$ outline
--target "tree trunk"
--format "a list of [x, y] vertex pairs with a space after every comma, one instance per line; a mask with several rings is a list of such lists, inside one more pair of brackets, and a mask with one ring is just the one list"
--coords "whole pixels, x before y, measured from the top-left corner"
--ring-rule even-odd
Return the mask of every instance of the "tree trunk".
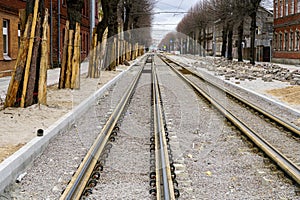
[[253, 65], [255, 65], [255, 42], [256, 26], [256, 12], [254, 12], [250, 15], [251, 19], [250, 36], [251, 37], [250, 46], [250, 63]]
[[206, 30], [204, 26], [203, 31], [203, 55], [205, 58], [206, 54], [206, 48], [207, 44], [206, 37]]
[[203, 44], [202, 46], [203, 42], [201, 38], [202, 38], [202, 33], [200, 29], [197, 39], [198, 37], [199, 47], [200, 45], [199, 50], [199, 55], [202, 56], [203, 54]]
[[233, 25], [234, 24], [230, 23], [228, 29], [228, 49], [227, 58], [228, 60], [232, 60], [233, 58], [232, 52], [233, 46]]
[[243, 58], [242, 51], [243, 47], [242, 46], [243, 36], [243, 32], [244, 20], [242, 20], [239, 25], [238, 28], [238, 60], [239, 62], [243, 62]]
[[104, 65], [106, 66], [108, 70], [115, 70], [116, 66], [116, 57], [115, 49], [112, 49], [116, 43], [114, 38], [113, 38], [117, 33], [118, 35], [118, 23], [117, 18], [118, 4], [120, 0], [111, 0], [109, 3], [109, 8], [108, 15], [109, 13], [108, 24], [108, 32], [107, 49], [106, 54], [109, 58], [106, 59], [107, 63]]
[[108, 14], [109, 8], [109, 4], [108, 0], [101, 0], [101, 5], [103, 13], [103, 17], [99, 23], [98, 22], [96, 30], [97, 36], [97, 41], [100, 43], [102, 43], [103, 37], [103, 35], [108, 25], [108, 21], [109, 13]]
[[223, 27], [222, 34], [222, 43], [221, 56], [224, 57], [226, 56], [227, 42], [227, 31], [228, 33], [227, 28], [228, 27], [224, 25]]

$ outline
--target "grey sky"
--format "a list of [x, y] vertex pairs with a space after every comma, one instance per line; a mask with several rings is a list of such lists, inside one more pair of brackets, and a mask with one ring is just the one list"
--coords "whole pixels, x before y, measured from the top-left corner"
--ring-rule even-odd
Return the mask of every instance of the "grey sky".
[[154, 11], [156, 13], [154, 16], [152, 30], [152, 35], [153, 39], [158, 40], [162, 39], [165, 34], [171, 31], [175, 31], [176, 30], [176, 26], [180, 21], [183, 17], [185, 13], [164, 13], [156, 14], [159, 12], [187, 12], [192, 6], [196, 4], [199, 0], [157, 0], [157, 3], [155, 4]]

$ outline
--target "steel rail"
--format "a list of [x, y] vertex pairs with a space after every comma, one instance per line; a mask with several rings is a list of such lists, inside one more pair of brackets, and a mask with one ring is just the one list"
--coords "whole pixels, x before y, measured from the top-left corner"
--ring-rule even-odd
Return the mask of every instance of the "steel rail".
[[[169, 157], [167, 146], [165, 128], [164, 130], [163, 117], [161, 103], [161, 98], [159, 92], [159, 86], [156, 71], [155, 65], [152, 65], [152, 69], [153, 99], [153, 103], [154, 125], [155, 145], [156, 175], [156, 191], [157, 199], [171, 200], [175, 200], [174, 188], [171, 173]], [[161, 178], [163, 183], [163, 188], [161, 188]]]
[[[210, 82], [208, 79], [192, 71], [186, 67], [182, 66], [183, 64], [181, 63], [180, 67], [181, 67], [188, 71], [193, 75], [203, 80], [207, 83], [219, 89], [224, 91], [227, 95], [228, 94], [238, 100], [247, 105], [258, 112], [271, 119], [282, 126], [290, 131], [295, 134], [299, 136], [300, 136], [300, 128], [293, 124], [279, 117], [274, 115], [267, 111], [259, 107], [248, 101], [242, 97], [237, 95], [225, 88], [223, 90], [222, 88], [219, 84]], [[175, 63], [177, 63], [175, 61], [168, 58], [170, 60]]]
[[110, 137], [112, 132], [118, 121], [123, 111], [130, 99], [134, 91], [142, 72], [144, 67], [144, 63], [143, 65], [132, 82], [122, 98], [111, 115], [93, 144], [88, 152], [77, 170], [61, 196], [59, 200], [71, 200], [80, 199], [84, 190], [97, 163]]
[[239, 120], [236, 116], [225, 108], [214, 99], [213, 98], [194, 83], [188, 79], [172, 66], [169, 63], [165, 62], [174, 72], [186, 82], [196, 91], [206, 99], [216, 108], [229, 120], [245, 134], [246, 134], [248, 138], [260, 148], [285, 172], [296, 182], [300, 185], [300, 170], [299, 166], [298, 166], [281, 153], [274, 147], [257, 134], [257, 133], [250, 128], [243, 122]]

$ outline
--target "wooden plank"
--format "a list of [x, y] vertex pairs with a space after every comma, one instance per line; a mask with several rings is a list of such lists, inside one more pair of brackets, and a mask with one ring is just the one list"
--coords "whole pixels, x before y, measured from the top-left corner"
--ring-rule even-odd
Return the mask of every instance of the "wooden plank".
[[93, 39], [94, 39], [93, 42], [93, 67], [92, 74], [93, 72], [92, 78], [96, 78], [97, 76], [98, 71], [97, 68], [97, 35], [99, 35], [95, 33], [95, 35]]
[[80, 73], [79, 74], [80, 70], [80, 24], [78, 23], [76, 23], [76, 25], [74, 37], [74, 43], [72, 63], [72, 69], [71, 84], [71, 88], [74, 89], [79, 89], [80, 87], [79, 83]]
[[123, 40], [123, 44], [122, 53], [122, 62], [123, 64], [126, 59], [126, 42], [127, 41]]
[[69, 35], [68, 47], [67, 64], [66, 74], [65, 83], [65, 88], [70, 88], [71, 86], [71, 75], [72, 71], [71, 62], [73, 47], [73, 36], [74, 30], [69, 30], [68, 36]]
[[116, 38], [114, 38], [112, 44], [112, 49], [111, 47], [110, 51], [111, 49], [110, 56], [111, 54], [110, 59], [109, 69], [111, 70], [115, 70], [116, 66]]
[[23, 78], [24, 68], [28, 51], [29, 41], [30, 29], [32, 22], [32, 15], [30, 14], [27, 21], [25, 28], [24, 34], [22, 36], [21, 40], [20, 49], [19, 49], [16, 63], [14, 71], [13, 71], [9, 86], [7, 92], [5, 103], [4, 107], [10, 107], [14, 106], [15, 102], [16, 102], [17, 94], [20, 85]]
[[95, 54], [96, 56], [95, 51], [96, 51], [95, 44], [95, 35], [97, 35], [96, 32], [95, 28], [93, 31], [93, 35], [90, 45], [91, 43], [90, 47], [89, 60], [88, 77], [93, 78], [94, 78], [94, 74], [95, 58]]
[[102, 54], [103, 56], [103, 49], [101, 44], [100, 43], [98, 44], [97, 42], [96, 50], [97, 48], [96, 57], [96, 67], [97, 71], [96, 76], [95, 78], [99, 78], [100, 77], [102, 65], [103, 58]]
[[39, 4], [39, 0], [35, 0], [35, 4], [34, 8], [33, 19], [32, 24], [30, 37], [29, 42], [29, 46], [27, 58], [26, 62], [24, 78], [22, 94], [21, 99], [20, 107], [24, 107], [25, 103], [25, 99], [27, 87], [29, 74], [30, 69], [30, 65], [32, 56], [33, 43], [34, 41], [35, 29], [37, 21], [37, 15]]
[[63, 52], [62, 57], [62, 61], [60, 73], [59, 85], [58, 88], [64, 88], [65, 86], [65, 84], [66, 70], [67, 72], [66, 67], [67, 60], [68, 46], [69, 30], [69, 21], [66, 21], [65, 31], [64, 40]]
[[34, 101], [34, 92], [36, 83], [37, 65], [38, 56], [40, 44], [40, 40], [41, 24], [41, 18], [42, 17], [38, 16], [36, 28], [35, 33], [35, 40], [33, 45], [33, 49], [31, 62], [28, 81], [27, 89], [25, 99], [25, 107], [32, 105]]
[[126, 42], [126, 60], [129, 61], [131, 60], [131, 52], [130, 43], [128, 42]]
[[39, 76], [38, 93], [38, 103], [41, 104], [46, 105], [47, 103], [47, 78], [48, 58], [48, 41], [47, 43], [48, 37], [48, 28], [49, 30], [48, 21], [49, 13], [47, 7], [45, 10], [45, 15], [43, 23], [42, 43], [41, 46], [41, 53], [40, 72]]

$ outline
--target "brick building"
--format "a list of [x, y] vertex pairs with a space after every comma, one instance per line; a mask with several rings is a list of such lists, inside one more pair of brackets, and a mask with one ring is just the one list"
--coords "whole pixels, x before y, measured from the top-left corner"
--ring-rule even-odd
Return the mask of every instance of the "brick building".
[[[26, 0], [4, 0], [0, 0], [0, 23], [1, 27], [0, 29], [0, 33], [3, 37], [0, 37], [0, 77], [9, 76], [15, 65], [17, 57], [20, 41], [19, 9], [24, 9], [26, 6]], [[50, 18], [49, 22], [50, 32], [49, 42], [50, 46], [49, 53], [50, 61], [50, 67], [56, 67], [60, 66], [61, 60], [61, 54], [63, 46], [63, 42], [64, 28], [66, 23], [67, 17], [67, 9], [66, 0], [45, 0], [45, 7], [48, 8]], [[81, 57], [82, 61], [88, 54], [90, 41], [90, 13], [96, 13], [93, 20], [96, 24], [98, 20], [97, 0], [95, 0], [95, 12], [91, 12], [90, 7], [90, 0], [84, 0], [84, 6], [82, 12], [81, 35]]]
[[272, 61], [277, 62], [291, 64], [300, 64], [300, 53], [299, 49], [300, 43], [300, 0], [274, 0], [274, 19], [273, 52], [272, 51], [273, 56]]

